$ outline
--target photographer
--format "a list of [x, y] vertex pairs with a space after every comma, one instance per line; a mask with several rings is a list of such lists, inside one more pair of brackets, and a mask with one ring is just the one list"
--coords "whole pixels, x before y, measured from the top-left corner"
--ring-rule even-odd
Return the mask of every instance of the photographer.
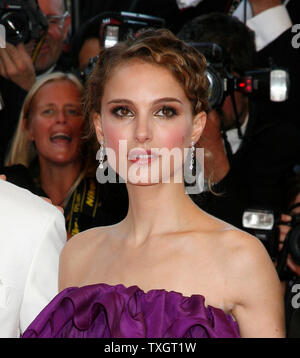
[[[246, 25], [255, 32], [255, 39], [258, 62], [267, 66], [270, 59], [278, 66], [288, 67], [290, 74], [290, 91], [288, 100], [276, 105], [276, 112], [280, 112], [282, 116], [286, 117], [286, 112], [293, 114], [298, 111], [299, 95], [298, 86], [300, 78], [299, 64], [300, 58], [300, 54], [299, 49], [293, 47], [292, 42], [295, 34], [292, 30], [293, 25], [300, 23], [300, 5], [299, 1], [293, 0], [247, 0], [246, 15], [245, 12], [245, 0], [240, 3], [234, 14], [242, 21], [246, 19]], [[300, 123], [297, 116], [292, 115], [287, 119], [293, 121], [294, 125], [300, 128]], [[269, 107], [270, 112], [273, 109]]]
[[[15, 128], [23, 101], [27, 93], [35, 82], [37, 76], [54, 70], [66, 70], [62, 57], [63, 48], [63, 44], [66, 38], [70, 24], [70, 17], [66, 11], [65, 2], [62, 0], [38, 0], [38, 5], [43, 14], [45, 15], [48, 23], [48, 28], [44, 43], [40, 49], [34, 63], [31, 57], [33, 53], [35, 45], [35, 40], [31, 40], [25, 44], [21, 42], [16, 45], [6, 42], [6, 48], [0, 48], [0, 90], [2, 97], [2, 104], [0, 128], [0, 165], [3, 164], [5, 154]], [[34, 9], [31, 11], [38, 11]]]
[[[194, 199], [205, 210], [225, 221], [242, 228], [242, 217], [244, 210], [249, 207], [282, 209], [284, 195], [282, 187], [286, 177], [298, 160], [300, 152], [300, 133], [289, 118], [291, 114], [287, 111], [284, 117], [277, 111], [278, 103], [273, 103], [267, 98], [260, 97], [252, 98], [235, 90], [231, 96], [227, 96], [221, 104], [213, 108], [209, 114], [202, 140], [197, 145], [206, 149], [205, 156], [205, 176], [213, 185], [213, 191], [221, 195], [214, 195], [208, 190]], [[198, 17], [184, 25], [178, 35], [182, 39], [189, 42], [205, 42], [218, 44], [224, 51], [224, 63], [231, 75], [241, 78], [245, 71], [253, 70], [257, 66], [255, 59], [257, 55], [255, 50], [254, 33], [235, 17], [219, 13], [213, 13]]]

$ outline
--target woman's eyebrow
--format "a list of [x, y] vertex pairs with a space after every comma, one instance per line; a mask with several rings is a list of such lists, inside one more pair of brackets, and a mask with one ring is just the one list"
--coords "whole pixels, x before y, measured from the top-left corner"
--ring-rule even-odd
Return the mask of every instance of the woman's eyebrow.
[[181, 104], [183, 104], [182, 101], [177, 98], [169, 97], [162, 97], [164, 98], [160, 98], [152, 102], [155, 104], [163, 102], [177, 102]]
[[126, 99], [112, 99], [114, 100], [109, 100], [111, 101], [107, 102], [107, 104], [116, 103], [126, 103], [130, 104], [134, 103], [130, 100]]
[[[169, 97], [165, 97], [157, 99], [152, 102], [154, 104], [156, 104], [164, 102], [177, 102], [181, 104], [182, 104], [182, 101], [177, 98]], [[115, 103], [124, 103], [133, 104], [133, 102], [131, 100], [127, 99], [114, 99], [107, 102], [108, 104]]]

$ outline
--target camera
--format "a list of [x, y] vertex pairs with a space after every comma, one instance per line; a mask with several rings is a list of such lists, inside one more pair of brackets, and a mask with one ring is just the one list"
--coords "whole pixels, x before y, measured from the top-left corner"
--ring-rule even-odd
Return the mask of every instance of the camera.
[[124, 12], [116, 13], [112, 12], [102, 13], [102, 20], [100, 28], [100, 34], [101, 44], [103, 48], [111, 47], [117, 43], [124, 40], [129, 36], [137, 36], [139, 31], [143, 28], [160, 28], [165, 26], [165, 20], [161, 18], [153, 16], [143, 14], [128, 12]]
[[261, 97], [268, 98], [272, 101], [277, 102], [287, 101], [288, 97], [290, 83], [288, 71], [282, 68], [277, 67], [273, 67], [247, 71], [240, 77], [233, 76], [227, 68], [225, 58], [225, 54], [222, 48], [218, 45], [214, 43], [200, 42], [190, 42], [189, 44], [205, 56], [207, 61], [207, 75], [209, 82], [209, 104], [211, 109], [214, 108], [221, 107], [226, 96], [231, 95], [236, 91], [240, 92], [253, 97]]
[[4, 26], [6, 31], [6, 41], [14, 45], [16, 45], [22, 42], [27, 44], [32, 39], [39, 41], [43, 35], [47, 33], [48, 25], [47, 19], [40, 9], [36, 0], [0, 0], [0, 24]]
[[[300, 265], [300, 214], [291, 215], [292, 218], [290, 222], [284, 222], [280, 221], [279, 214], [271, 210], [251, 209], [246, 210], [243, 214], [243, 225], [244, 229], [262, 241], [272, 260], [277, 262], [276, 268], [279, 278], [283, 280], [291, 279], [295, 274], [287, 267], [286, 262], [288, 254], [290, 254], [294, 262], [298, 265]], [[282, 250], [279, 252], [278, 248], [279, 242], [279, 233], [278, 226], [279, 224], [287, 225], [291, 227], [291, 228], [284, 242]]]
[[[90, 20], [90, 23], [95, 22], [99, 22], [99, 35], [101, 47], [104, 48], [112, 47], [117, 43], [124, 40], [130, 36], [137, 36], [140, 30], [144, 28], [161, 28], [165, 26], [165, 20], [161, 18], [143, 14], [127, 12], [105, 12], [96, 16]], [[97, 62], [98, 56], [91, 58], [87, 67], [78, 74], [78, 70], [72, 71], [84, 82], [85, 82]]]

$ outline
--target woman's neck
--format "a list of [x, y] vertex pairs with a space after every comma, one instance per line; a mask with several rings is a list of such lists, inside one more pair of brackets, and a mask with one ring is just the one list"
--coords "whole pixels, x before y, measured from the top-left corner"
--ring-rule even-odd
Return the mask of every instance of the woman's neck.
[[62, 166], [47, 162], [47, 163], [40, 158], [40, 171], [41, 187], [51, 200], [54, 205], [62, 205], [64, 200], [80, 172], [81, 166], [81, 162], [79, 161], [73, 162], [67, 165]]
[[158, 184], [146, 186], [127, 184], [129, 199], [129, 207], [128, 214], [122, 225], [123, 232], [127, 237], [131, 237], [133, 241], [137, 244], [144, 242], [148, 238], [158, 235], [162, 235], [166, 233], [185, 231], [187, 227], [191, 226], [194, 224], [192, 219], [195, 213], [200, 211], [185, 192], [184, 184], [175, 184], [168, 183], [166, 184]]

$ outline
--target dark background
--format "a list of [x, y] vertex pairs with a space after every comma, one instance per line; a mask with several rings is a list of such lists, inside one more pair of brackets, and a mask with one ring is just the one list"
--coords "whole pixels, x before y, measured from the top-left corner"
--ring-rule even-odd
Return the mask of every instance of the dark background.
[[227, 13], [233, 3], [237, 3], [240, 1], [222, 0], [203, 0], [197, 7], [193, 7], [183, 10], [179, 10], [177, 5], [176, 0], [72, 0], [71, 2], [72, 24], [73, 30], [78, 28], [79, 25], [88, 19], [104, 11], [128, 11], [161, 17], [165, 19], [168, 28], [175, 33], [179, 31], [183, 23], [199, 15], [215, 11]]

